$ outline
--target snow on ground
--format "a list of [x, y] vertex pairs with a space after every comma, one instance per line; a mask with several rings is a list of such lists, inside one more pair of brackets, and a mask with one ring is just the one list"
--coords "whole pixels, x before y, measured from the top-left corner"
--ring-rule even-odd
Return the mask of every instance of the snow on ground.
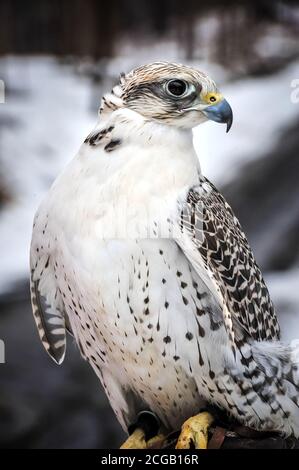
[[[0, 293], [7, 291], [14, 282], [28, 276], [28, 258], [33, 216], [40, 201], [55, 177], [74, 154], [96, 120], [95, 106], [90, 106], [95, 92], [89, 79], [75, 73], [71, 66], [62, 65], [50, 58], [10, 58], [0, 59], [0, 74], [5, 80], [7, 88], [6, 104], [0, 106], [0, 172], [14, 199], [0, 214]], [[194, 139], [204, 173], [218, 184], [236, 177], [240, 166], [249, 159], [257, 158], [273, 147], [280, 131], [299, 115], [299, 105], [292, 104], [290, 99], [291, 81], [299, 73], [299, 63], [294, 63], [283, 71], [270, 77], [254, 78], [227, 83], [222, 90], [234, 109], [235, 120], [231, 132], [226, 136], [225, 127], [211, 122], [198, 127], [194, 132]], [[271, 291], [275, 302], [290, 326], [285, 333], [286, 337], [299, 337], [299, 324], [298, 319], [299, 300], [297, 287], [298, 272], [272, 274], [268, 276]], [[112, 60], [105, 72], [112, 78], [120, 70], [130, 68], [123, 57]], [[220, 82], [225, 81], [225, 74], [219, 69]], [[164, 57], [173, 60], [177, 57]], [[204, 69], [209, 72], [208, 64]], [[153, 52], [149, 60], [154, 59]], [[211, 69], [216, 69], [211, 63]]]

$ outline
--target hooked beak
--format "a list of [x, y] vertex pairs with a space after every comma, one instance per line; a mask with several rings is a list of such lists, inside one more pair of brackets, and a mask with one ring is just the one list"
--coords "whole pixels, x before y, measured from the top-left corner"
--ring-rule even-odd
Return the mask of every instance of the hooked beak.
[[233, 113], [231, 108], [228, 102], [224, 99], [222, 99], [222, 100], [215, 104], [210, 105], [205, 108], [202, 112], [207, 118], [216, 122], [222, 123], [226, 123], [227, 126], [226, 131], [227, 133], [230, 129], [233, 121]]

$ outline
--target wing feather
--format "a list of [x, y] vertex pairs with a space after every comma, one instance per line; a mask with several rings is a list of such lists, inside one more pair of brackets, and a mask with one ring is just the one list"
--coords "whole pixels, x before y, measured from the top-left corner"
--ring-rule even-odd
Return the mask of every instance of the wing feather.
[[40, 235], [39, 231], [35, 227], [32, 240], [30, 261], [31, 267], [30, 285], [31, 299], [33, 314], [40, 338], [44, 347], [53, 360], [58, 364], [62, 363], [65, 355], [66, 347], [66, 332], [67, 326], [63, 303], [53, 275], [51, 257], [44, 248], [44, 244], [39, 243]]
[[188, 191], [185, 201], [180, 201], [180, 229], [181, 235], [177, 241], [209, 289], [219, 301], [222, 309], [225, 326], [232, 344], [235, 340], [235, 326], [236, 320], [250, 336], [257, 340], [264, 340], [279, 339], [279, 327], [273, 305], [260, 270], [254, 258], [246, 237], [238, 221], [229, 205], [215, 187], [205, 178], [201, 176], [199, 184]]

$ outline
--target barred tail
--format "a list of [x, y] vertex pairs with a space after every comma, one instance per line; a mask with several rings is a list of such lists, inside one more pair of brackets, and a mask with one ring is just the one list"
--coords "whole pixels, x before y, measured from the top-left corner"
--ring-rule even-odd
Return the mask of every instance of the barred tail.
[[287, 345], [277, 341], [269, 342], [254, 342], [251, 348], [255, 366], [255, 372], [251, 373], [251, 380], [261, 400], [268, 405], [269, 415], [268, 426], [273, 427], [273, 429], [281, 432], [287, 436], [292, 435], [299, 438], [299, 339]]

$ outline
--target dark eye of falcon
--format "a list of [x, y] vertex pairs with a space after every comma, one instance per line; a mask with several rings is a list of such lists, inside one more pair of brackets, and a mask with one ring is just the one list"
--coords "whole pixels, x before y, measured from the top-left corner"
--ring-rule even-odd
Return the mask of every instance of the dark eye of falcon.
[[176, 79], [172, 80], [170, 80], [166, 85], [166, 90], [169, 95], [176, 97], [182, 97], [186, 92], [188, 88], [188, 86], [186, 82], [182, 80]]

